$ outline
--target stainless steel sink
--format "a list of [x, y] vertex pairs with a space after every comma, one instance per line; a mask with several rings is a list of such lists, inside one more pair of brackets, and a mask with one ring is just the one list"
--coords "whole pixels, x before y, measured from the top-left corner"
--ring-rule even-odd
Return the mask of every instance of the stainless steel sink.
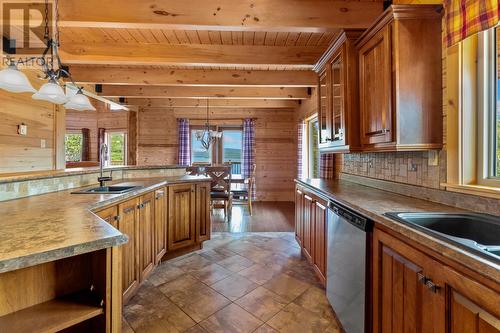
[[115, 186], [101, 186], [83, 190], [72, 192], [74, 194], [120, 194], [128, 192], [138, 188], [140, 188], [140, 186], [121, 186], [117, 185]]
[[500, 261], [500, 217], [485, 214], [465, 213], [445, 213], [425, 212], [419, 213], [407, 212], [385, 213], [384, 215], [396, 220], [416, 227], [422, 230], [466, 248], [487, 256], [490, 259], [494, 258]]

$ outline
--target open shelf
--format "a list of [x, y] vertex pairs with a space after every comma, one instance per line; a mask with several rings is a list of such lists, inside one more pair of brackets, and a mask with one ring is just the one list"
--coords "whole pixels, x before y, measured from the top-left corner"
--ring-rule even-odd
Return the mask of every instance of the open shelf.
[[38, 332], [42, 333], [57, 332], [92, 318], [100, 315], [104, 313], [104, 309], [99, 306], [99, 302], [93, 294], [89, 290], [83, 291], [58, 298], [0, 317], [0, 332], [14, 332], [18, 333], [31, 332]]

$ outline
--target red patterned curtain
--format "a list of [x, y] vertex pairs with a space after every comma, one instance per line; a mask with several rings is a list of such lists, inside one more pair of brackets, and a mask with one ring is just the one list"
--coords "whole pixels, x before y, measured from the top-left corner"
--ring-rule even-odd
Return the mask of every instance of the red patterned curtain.
[[329, 179], [334, 179], [334, 172], [335, 154], [321, 154], [320, 161], [320, 178]]
[[498, 0], [444, 0], [446, 23], [446, 40], [447, 46], [451, 46], [471, 35], [493, 27], [497, 25], [500, 17]]

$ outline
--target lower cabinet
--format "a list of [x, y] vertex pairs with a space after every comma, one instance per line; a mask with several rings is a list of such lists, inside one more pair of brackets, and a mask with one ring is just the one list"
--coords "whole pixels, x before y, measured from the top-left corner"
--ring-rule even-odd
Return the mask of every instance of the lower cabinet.
[[163, 256], [167, 250], [167, 230], [168, 226], [167, 213], [167, 201], [166, 188], [162, 188], [155, 191], [154, 224], [154, 239], [155, 243], [154, 245], [155, 263], [159, 264]]
[[210, 184], [207, 183], [203, 184], [196, 184], [196, 204], [195, 202], [196, 209], [196, 228], [195, 228], [197, 232], [196, 237], [196, 241], [200, 242], [208, 240], [211, 238], [211, 224], [210, 201]]
[[398, 239], [376, 228], [374, 232], [373, 255], [373, 303], [374, 333], [381, 332], [473, 332], [481, 333], [500, 332], [500, 294], [458, 272], [452, 268], [425, 254]]
[[129, 200], [118, 205], [118, 216], [117, 229], [122, 233], [127, 235], [129, 239], [127, 243], [122, 246], [122, 272], [123, 296], [124, 302], [130, 298], [139, 286], [140, 276], [138, 268], [139, 266], [139, 219], [138, 204], [139, 200], [137, 198]]
[[196, 223], [195, 218], [195, 185], [191, 184], [180, 184], [178, 185], [172, 185], [168, 187], [168, 195], [169, 199], [168, 204], [168, 243], [167, 247], [168, 251], [176, 250], [191, 246], [195, 244], [195, 236], [196, 238], [195, 227]]
[[154, 192], [150, 192], [140, 197], [138, 209], [139, 207], [139, 254], [140, 276], [140, 281], [144, 281], [152, 271], [155, 265], [154, 244], [155, 246], [154, 203]]
[[295, 195], [295, 233], [297, 241], [301, 247], [302, 252], [308, 261], [313, 264], [314, 269], [318, 277], [324, 285], [326, 282], [326, 269], [327, 255], [326, 251], [327, 241], [327, 201], [320, 197], [306, 190], [301, 187], [297, 187]]
[[326, 285], [326, 255], [327, 239], [326, 239], [328, 230], [327, 229], [327, 202], [319, 198], [314, 201], [314, 217], [313, 238], [312, 242], [314, 247], [313, 254], [313, 267], [322, 283]]

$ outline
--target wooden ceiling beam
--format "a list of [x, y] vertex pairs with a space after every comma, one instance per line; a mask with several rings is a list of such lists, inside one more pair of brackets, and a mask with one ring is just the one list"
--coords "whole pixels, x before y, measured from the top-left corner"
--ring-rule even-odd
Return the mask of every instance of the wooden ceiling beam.
[[226, 45], [204, 44], [168, 44], [152, 43], [136, 45], [135, 47], [130, 44], [108, 43], [62, 43], [63, 47], [60, 51], [60, 56], [65, 64], [98, 64], [121, 65], [200, 65], [223, 64], [227, 66], [244, 64], [251, 65], [294, 65], [300, 68], [312, 68], [322, 54], [321, 49], [304, 46], [273, 46], [251, 45]]
[[[294, 100], [283, 100], [275, 99], [271, 100], [263, 99], [219, 99], [211, 100], [209, 104], [211, 109], [213, 107], [222, 109], [227, 108], [232, 109], [239, 108], [268, 108], [279, 109], [284, 108], [289, 109], [298, 107], [298, 101]], [[159, 98], [151, 99], [133, 98], [125, 101], [125, 105], [137, 106], [151, 108], [190, 108], [188, 109], [197, 108], [206, 108], [206, 99], [181, 99]]]
[[367, 28], [383, 10], [383, 1], [311, 0], [307, 1], [301, 0], [223, 0], [213, 1], [199, 0], [177, 1], [139, 0], [129, 0], [125, 2], [118, 0], [66, 0], [60, 3], [60, 27], [132, 28], [139, 29], [223, 30], [228, 31], [266, 31], [319, 32], [333, 31], [342, 28]]
[[154, 86], [132, 86], [102, 85], [102, 92], [98, 95], [108, 98], [116, 98], [120, 97], [133, 98], [165, 98], [214, 99], [222, 98], [225, 99], [281, 99], [296, 100], [309, 98], [308, 89], [304, 88], [277, 87], [179, 87], [174, 86], [170, 87]]
[[289, 87], [315, 87], [317, 84], [317, 75], [312, 71], [258, 71], [236, 70], [208, 70], [194, 69], [190, 70], [176, 69], [152, 69], [133, 67], [123, 68], [115, 67], [93, 66], [71, 66], [70, 71], [79, 84], [106, 84], [129, 85], [193, 86], [253, 86], [276, 87], [288, 86]]

